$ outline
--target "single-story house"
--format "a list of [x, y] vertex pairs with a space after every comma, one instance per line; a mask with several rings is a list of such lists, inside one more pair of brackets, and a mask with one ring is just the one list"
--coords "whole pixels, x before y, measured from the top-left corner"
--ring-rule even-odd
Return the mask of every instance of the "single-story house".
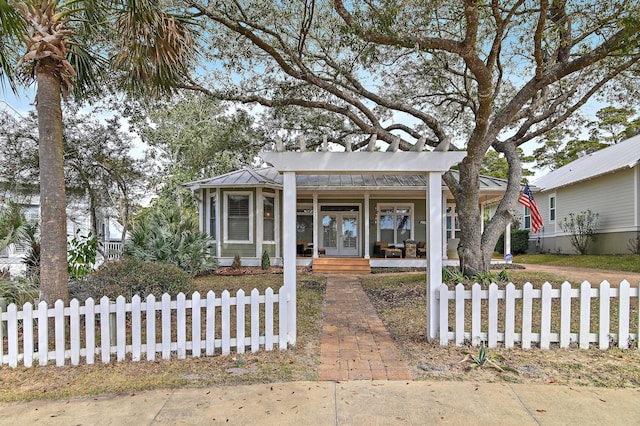
[[[426, 240], [428, 216], [426, 210], [427, 179], [425, 175], [409, 174], [355, 174], [296, 174], [297, 199], [296, 232], [298, 266], [311, 265], [314, 258], [323, 257], [339, 258], [343, 257], [368, 259], [370, 267], [425, 266], [422, 247], [407, 251], [404, 246], [406, 241], [413, 241], [421, 247]], [[210, 235], [214, 242], [213, 253], [222, 265], [229, 265], [237, 254], [245, 266], [258, 265], [265, 250], [274, 265], [282, 264], [283, 176], [273, 167], [245, 169], [185, 184], [195, 195], [199, 203], [200, 229]], [[442, 259], [457, 259], [459, 232], [456, 207], [451, 192], [442, 183], [442, 236], [447, 245], [442, 248]], [[503, 197], [507, 184], [505, 180], [488, 177], [481, 177], [481, 206], [490, 205]]]
[[[288, 319], [287, 342], [296, 344], [296, 265], [311, 264], [316, 272], [359, 271], [380, 266], [421, 266], [426, 268], [427, 316], [427, 339], [434, 339], [438, 332], [438, 314], [437, 293], [442, 281], [442, 265], [456, 239], [456, 211], [447, 188], [443, 186], [442, 175], [465, 157], [466, 152], [398, 152], [393, 147], [390, 152], [362, 151], [330, 152], [325, 148], [320, 152], [306, 152], [301, 144], [300, 152], [264, 152], [259, 155], [274, 168], [251, 169], [186, 184], [194, 191], [200, 207], [200, 227], [215, 239], [215, 254], [222, 264], [236, 256], [242, 256], [245, 265], [251, 261], [258, 263], [264, 251], [283, 266], [283, 292], [288, 302], [283, 315]], [[482, 182], [482, 203], [491, 204], [504, 193], [504, 181], [488, 179]], [[423, 246], [426, 258], [417, 258]]]
[[[640, 234], [640, 134], [596, 152], [585, 155], [533, 182], [537, 190], [534, 194], [538, 208], [543, 219], [544, 227], [536, 234], [531, 234], [529, 252], [571, 253], [575, 252], [569, 241], [567, 234], [560, 227], [561, 221], [572, 213], [577, 214], [589, 210], [599, 215], [596, 239], [592, 244], [590, 250], [592, 254], [629, 254], [629, 240], [637, 238]], [[523, 226], [527, 230], [530, 226], [530, 218], [525, 208]]]

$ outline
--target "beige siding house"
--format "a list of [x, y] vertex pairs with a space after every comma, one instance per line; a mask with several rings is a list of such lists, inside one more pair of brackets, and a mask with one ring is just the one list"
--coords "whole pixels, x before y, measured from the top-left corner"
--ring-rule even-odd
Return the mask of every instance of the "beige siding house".
[[[577, 214], [589, 209], [600, 216], [596, 239], [591, 248], [591, 254], [620, 254], [629, 253], [629, 240], [637, 238], [640, 232], [640, 135], [599, 151], [582, 157], [564, 166], [533, 182], [535, 198], [545, 226], [536, 234], [531, 234], [529, 252], [573, 253], [574, 249], [560, 226], [560, 222], [571, 213]], [[529, 228], [528, 212], [523, 208], [523, 227]]]

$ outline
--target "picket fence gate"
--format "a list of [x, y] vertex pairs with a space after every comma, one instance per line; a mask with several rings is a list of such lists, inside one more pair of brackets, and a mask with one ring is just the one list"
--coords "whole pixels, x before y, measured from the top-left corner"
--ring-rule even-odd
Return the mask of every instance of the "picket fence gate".
[[[1, 317], [0, 338], [0, 364], [16, 367], [21, 360], [25, 367], [31, 367], [36, 359], [41, 366], [55, 359], [56, 366], [63, 366], [68, 359], [71, 365], [79, 365], [82, 359], [87, 364], [94, 364], [97, 356], [104, 363], [110, 363], [115, 353], [115, 361], [123, 361], [128, 355], [132, 361], [140, 361], [145, 353], [148, 361], [154, 361], [158, 352], [165, 361], [175, 355], [178, 359], [186, 359], [188, 351], [194, 357], [230, 354], [232, 347], [238, 353], [244, 353], [247, 346], [253, 353], [263, 349], [270, 352], [276, 344], [281, 351], [288, 346], [288, 312], [290, 300], [283, 286], [277, 295], [269, 287], [262, 296], [256, 288], [248, 296], [240, 289], [233, 298], [225, 289], [218, 298], [212, 290], [203, 298], [197, 291], [189, 299], [181, 292], [174, 301], [165, 293], [158, 302], [152, 294], [143, 300], [137, 295], [129, 302], [121, 295], [114, 302], [104, 296], [97, 305], [92, 298], [87, 299], [82, 307], [76, 298], [67, 306], [59, 299], [51, 309], [42, 300], [35, 310], [31, 303], [25, 303], [20, 312], [15, 304], [9, 305]], [[50, 320], [55, 325], [53, 340], [49, 337]], [[247, 335], [245, 327], [251, 330]]]
[[[475, 346], [485, 343], [489, 347], [496, 347], [499, 341], [510, 349], [518, 341], [524, 349], [531, 348], [531, 343], [537, 343], [541, 349], [548, 349], [551, 343], [558, 343], [562, 349], [576, 343], [580, 349], [588, 349], [591, 343], [596, 343], [600, 349], [608, 349], [612, 343], [621, 348], [629, 348], [632, 341], [637, 343], [640, 330], [640, 318], [632, 323], [632, 308], [637, 316], [640, 309], [639, 287], [633, 287], [625, 280], [616, 288], [612, 288], [609, 282], [603, 281], [599, 287], [592, 288], [590, 282], [584, 281], [579, 288], [573, 288], [569, 282], [563, 283], [560, 289], [553, 289], [550, 283], [544, 283], [541, 289], [533, 289], [532, 284], [526, 283], [520, 291], [511, 282], [502, 290], [495, 284], [490, 284], [487, 290], [483, 290], [480, 284], [475, 283], [469, 291], [460, 283], [451, 291], [445, 283], [438, 289], [439, 329], [439, 343], [447, 346], [451, 340], [458, 346], [468, 342]], [[572, 306], [575, 302], [579, 308], [578, 326], [572, 328]], [[471, 328], [464, 329], [469, 302], [471, 306]], [[556, 315], [559, 309], [559, 324], [555, 321], [552, 333], [552, 311], [555, 304]], [[612, 318], [612, 299], [617, 299], [617, 318]], [[592, 314], [597, 320], [597, 330], [591, 330]], [[534, 302], [540, 310], [538, 318], [534, 317]], [[521, 321], [516, 324], [516, 310]], [[591, 310], [594, 300], [598, 308]], [[450, 324], [450, 313], [453, 320]]]

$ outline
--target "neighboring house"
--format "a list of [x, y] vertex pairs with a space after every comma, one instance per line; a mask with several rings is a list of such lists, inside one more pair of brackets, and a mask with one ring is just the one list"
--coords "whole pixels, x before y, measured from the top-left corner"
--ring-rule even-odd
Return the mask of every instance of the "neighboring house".
[[[297, 265], [310, 265], [314, 257], [353, 257], [370, 259], [370, 266], [425, 266], [427, 261], [419, 256], [421, 251], [406, 251], [404, 245], [405, 241], [413, 241], [417, 244], [425, 241], [428, 217], [426, 210], [427, 181], [425, 176], [405, 174], [330, 174], [324, 175], [300, 174], [296, 176], [297, 197], [296, 238], [298, 245]], [[273, 167], [240, 170], [211, 178], [184, 184], [196, 194], [199, 203], [200, 229], [209, 234], [214, 242], [213, 254], [218, 258], [221, 265], [229, 265], [236, 255], [241, 255], [243, 265], [259, 265], [262, 254], [266, 250], [273, 264], [282, 264], [283, 176]], [[442, 190], [443, 219], [442, 234], [447, 246], [442, 249], [443, 259], [456, 258], [459, 233], [456, 207], [449, 189], [443, 183]], [[506, 180], [487, 177], [481, 177], [481, 208], [502, 198], [506, 187]], [[401, 249], [383, 251], [382, 243], [388, 247]]]
[[[591, 254], [618, 254], [629, 253], [629, 240], [637, 238], [640, 232], [640, 135], [593, 153], [585, 155], [533, 182], [535, 198], [545, 226], [536, 234], [531, 234], [529, 252], [571, 253], [575, 252], [568, 239], [567, 235], [560, 227], [561, 221], [572, 213], [576, 214], [588, 210], [599, 214], [599, 221], [596, 238], [590, 249]], [[531, 225], [527, 209], [524, 209], [523, 227], [528, 229]]]
[[[97, 220], [98, 238], [104, 249], [106, 255], [110, 258], [118, 257], [121, 250], [121, 244], [122, 226], [105, 212], [99, 211]], [[83, 236], [87, 236], [91, 228], [90, 216], [87, 204], [83, 200], [67, 204], [67, 236], [69, 241], [74, 238], [77, 232]], [[11, 244], [0, 252], [0, 269], [8, 269], [12, 273], [20, 273], [24, 271], [23, 259], [27, 253], [27, 248], [19, 244]], [[36, 195], [22, 196], [19, 203], [24, 206], [24, 212], [27, 219], [39, 221], [40, 214], [39, 209], [40, 196]], [[10, 193], [4, 193], [4, 199], [13, 199]], [[103, 259], [98, 259], [100, 263]]]

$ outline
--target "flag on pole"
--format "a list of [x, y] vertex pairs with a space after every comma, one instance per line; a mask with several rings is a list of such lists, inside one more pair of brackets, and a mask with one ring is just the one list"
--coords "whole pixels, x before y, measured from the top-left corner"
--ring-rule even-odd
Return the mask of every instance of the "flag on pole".
[[539, 211], [537, 207], [535, 199], [532, 192], [529, 187], [528, 182], [525, 186], [524, 190], [519, 199], [518, 202], [526, 207], [530, 209], [531, 229], [534, 234], [543, 226], [543, 221]]

